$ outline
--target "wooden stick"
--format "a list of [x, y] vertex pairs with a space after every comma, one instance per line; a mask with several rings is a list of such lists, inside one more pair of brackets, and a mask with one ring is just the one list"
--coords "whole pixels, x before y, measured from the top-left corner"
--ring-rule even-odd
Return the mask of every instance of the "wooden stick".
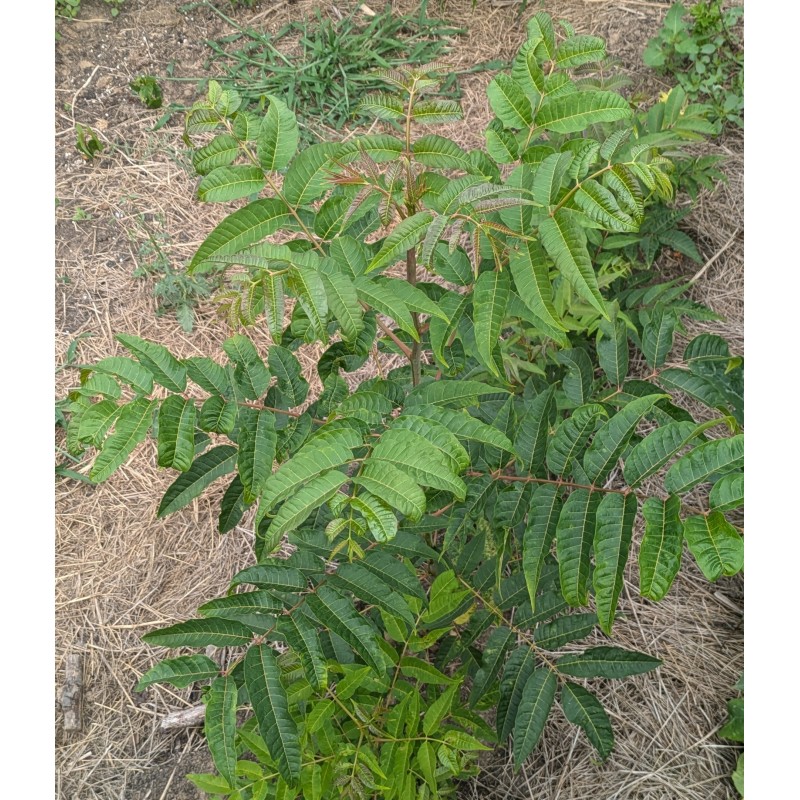
[[66, 655], [65, 680], [61, 698], [61, 705], [64, 715], [64, 731], [69, 732], [80, 731], [82, 727], [82, 700], [83, 678], [83, 656], [79, 653]]
[[202, 704], [170, 713], [162, 719], [160, 726], [161, 731], [166, 731], [191, 727], [195, 727], [203, 724], [205, 717], [205, 705]]

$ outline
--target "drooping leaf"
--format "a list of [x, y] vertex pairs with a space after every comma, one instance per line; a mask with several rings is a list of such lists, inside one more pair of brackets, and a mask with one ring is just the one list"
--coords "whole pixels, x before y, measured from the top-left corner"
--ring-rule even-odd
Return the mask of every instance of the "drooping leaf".
[[192, 157], [193, 166], [198, 174], [205, 175], [217, 167], [228, 166], [234, 162], [239, 153], [239, 143], [236, 138], [228, 134], [219, 134], [205, 146], [195, 151]]
[[271, 475], [276, 452], [277, 438], [274, 413], [265, 409], [257, 409], [245, 408], [240, 413], [240, 431], [238, 441], [239, 446], [237, 460], [237, 466], [240, 479], [245, 489], [244, 498], [246, 502], [252, 502], [261, 492], [267, 479]]
[[340, 325], [345, 341], [354, 342], [364, 328], [363, 313], [356, 288], [352, 280], [342, 273], [335, 272], [328, 274], [322, 274], [321, 276], [327, 298], [329, 308]]
[[382, 550], [377, 549], [372, 551], [359, 563], [364, 567], [379, 577], [381, 581], [402, 594], [416, 597], [425, 601], [425, 593], [419, 580], [405, 565]]
[[303, 666], [305, 674], [312, 686], [321, 691], [327, 687], [328, 679], [327, 667], [323, 649], [319, 637], [316, 626], [309, 621], [305, 616], [298, 614], [290, 614], [279, 617], [278, 630], [285, 638], [290, 647], [297, 653]]
[[227, 395], [230, 390], [229, 382], [224, 368], [209, 358], [201, 357], [193, 357], [183, 361], [189, 378], [200, 387], [214, 395]]
[[501, 332], [510, 290], [510, 279], [507, 271], [490, 270], [480, 274], [476, 280], [473, 292], [473, 309], [475, 336], [478, 356], [482, 364], [497, 376], [502, 378], [493, 357], [493, 352]]
[[725, 518], [721, 512], [713, 511], [706, 515], [696, 515], [688, 517], [684, 523], [684, 534], [689, 548], [705, 577], [710, 581], [715, 581], [723, 575], [728, 576], [737, 574], [742, 569], [744, 560], [744, 539]]
[[522, 474], [529, 475], [535, 473], [544, 463], [550, 427], [555, 421], [556, 411], [554, 388], [550, 387], [527, 403], [525, 412], [519, 423], [514, 443], [514, 448], [519, 458], [519, 469]]
[[510, 76], [500, 73], [487, 87], [487, 96], [493, 111], [506, 127], [520, 129], [528, 128], [533, 123], [533, 113], [530, 102], [516, 82]]
[[221, 396], [213, 395], [204, 402], [199, 415], [198, 425], [202, 431], [231, 434], [235, 426], [238, 413], [238, 405], [233, 402], [226, 402]]
[[141, 692], [150, 685], [158, 683], [168, 683], [178, 688], [184, 688], [190, 686], [194, 682], [216, 677], [220, 671], [219, 665], [205, 655], [189, 655], [175, 658], [162, 660], [143, 675], [136, 686], [135, 691]]
[[572, 415], [561, 423], [547, 443], [546, 458], [548, 469], [558, 475], [568, 475], [574, 461], [578, 461], [599, 421], [608, 415], [605, 409], [601, 404], [592, 403], [576, 408]]
[[523, 534], [522, 553], [523, 570], [531, 605], [531, 611], [535, 610], [539, 582], [545, 559], [549, 553], [556, 534], [556, 528], [562, 509], [559, 488], [552, 484], [543, 484], [536, 489], [530, 501], [527, 524]]
[[612, 192], [594, 179], [587, 179], [582, 182], [581, 187], [576, 193], [574, 198], [577, 206], [592, 220], [602, 226], [604, 230], [620, 233], [632, 233], [638, 231], [639, 225], [628, 213], [621, 208]]
[[266, 391], [269, 385], [271, 376], [250, 339], [242, 335], [237, 334], [226, 340], [223, 344], [223, 348], [228, 357], [236, 365], [234, 376], [245, 397], [251, 400], [258, 400]]
[[561, 657], [556, 663], [559, 672], [575, 677], [590, 678], [603, 678], [618, 679], [640, 674], [653, 670], [660, 666], [662, 662], [658, 659], [643, 653], [610, 646], [603, 646], [588, 649], [581, 653]]
[[471, 707], [476, 704], [494, 681], [502, 668], [507, 652], [514, 642], [515, 634], [508, 628], [504, 626], [498, 626], [493, 629], [483, 650], [481, 665], [474, 678], [469, 700]]
[[592, 632], [597, 623], [597, 616], [593, 613], [581, 613], [558, 617], [551, 622], [546, 622], [538, 625], [534, 631], [534, 637], [537, 647], [547, 650], [557, 650], [567, 644], [584, 638]]
[[171, 468], [184, 472], [190, 468], [194, 458], [195, 448], [194, 436], [196, 412], [194, 402], [172, 394], [161, 403], [158, 416], [158, 466]]
[[568, 720], [582, 728], [604, 761], [607, 759], [613, 749], [614, 743], [613, 732], [609, 718], [598, 699], [591, 692], [576, 684], [567, 681], [563, 685], [561, 691], [561, 702], [564, 713]]
[[309, 596], [306, 602], [320, 623], [339, 636], [380, 675], [384, 674], [385, 668], [381, 650], [377, 643], [377, 634], [373, 627], [355, 609], [351, 601], [327, 586], [321, 586], [315, 594]]
[[330, 185], [330, 176], [329, 171], [332, 166], [331, 160], [336, 154], [339, 148], [337, 144], [326, 142], [322, 142], [303, 149], [291, 163], [286, 173], [282, 188], [282, 193], [287, 203], [295, 207], [307, 204], [323, 195]]
[[158, 509], [157, 516], [162, 517], [174, 512], [185, 506], [197, 497], [216, 479], [231, 472], [235, 468], [237, 451], [235, 447], [227, 445], [220, 445], [200, 455], [194, 462], [188, 471], [184, 472], [170, 485], [161, 501]]
[[587, 63], [601, 61], [606, 57], [605, 43], [602, 38], [586, 35], [580, 35], [570, 37], [559, 45], [556, 54], [556, 63], [559, 68], [564, 69], [573, 68]]
[[231, 582], [231, 588], [247, 583], [273, 591], [288, 592], [297, 592], [307, 588], [307, 581], [300, 570], [283, 563], [272, 563], [255, 565], [242, 570], [235, 575]]
[[743, 505], [744, 501], [744, 477], [743, 473], [733, 473], [724, 476], [714, 484], [709, 496], [709, 504], [711, 509], [716, 511], [723, 512], [735, 509]]
[[472, 441], [488, 445], [512, 452], [513, 446], [509, 439], [497, 429], [480, 421], [463, 411], [457, 411], [440, 406], [418, 406], [414, 405], [409, 407], [409, 411], [414, 414], [440, 423], [459, 439], [465, 442]]
[[92, 369], [96, 372], [116, 377], [131, 386], [138, 394], [150, 394], [153, 390], [153, 374], [141, 364], [133, 359], [122, 357], [109, 357], [102, 360], [93, 365]]
[[670, 495], [665, 501], [657, 498], [647, 498], [642, 507], [642, 515], [645, 521], [645, 529], [640, 548], [639, 555], [640, 592], [642, 596], [657, 601], [662, 599], [668, 591], [680, 567], [683, 547], [683, 525], [680, 518], [681, 504], [679, 498]]
[[395, 321], [400, 328], [411, 336], [415, 341], [419, 341], [419, 335], [414, 325], [411, 314], [404, 300], [393, 292], [394, 284], [381, 284], [367, 277], [359, 276], [354, 282], [359, 299], [379, 313], [386, 315]]
[[576, 489], [571, 492], [565, 503], [557, 524], [556, 540], [561, 588], [565, 600], [573, 606], [582, 606], [588, 603], [587, 584], [591, 568], [590, 557], [591, 548], [594, 536], [596, 511], [600, 500], [600, 494], [584, 489]]
[[541, 242], [546, 252], [553, 260], [557, 268], [573, 286], [578, 294], [605, 317], [607, 314], [604, 301], [600, 293], [594, 269], [586, 245], [586, 236], [582, 229], [574, 219], [561, 209], [551, 217], [547, 217], [540, 225], [539, 230]]
[[289, 710], [289, 703], [286, 691], [281, 682], [281, 672], [273, 650], [265, 644], [251, 646], [244, 658], [244, 679], [262, 738], [283, 779], [290, 785], [295, 785], [299, 779], [301, 767], [301, 754], [297, 728]]
[[186, 387], [186, 367], [180, 362], [163, 346], [129, 334], [118, 334], [114, 337], [134, 354], [141, 363], [152, 375], [154, 380], [172, 392], [183, 392]]
[[513, 731], [524, 689], [536, 665], [536, 659], [535, 650], [527, 645], [522, 645], [513, 651], [505, 664], [499, 686], [500, 696], [497, 706], [496, 717], [496, 728], [500, 743], [504, 742]]
[[560, 350], [556, 353], [556, 360], [567, 367], [567, 372], [562, 381], [562, 387], [569, 400], [577, 404], [584, 404], [589, 399], [594, 379], [594, 372], [591, 359], [583, 348], [568, 348]]
[[404, 620], [410, 625], [414, 625], [414, 616], [404, 598], [392, 590], [375, 572], [368, 569], [356, 562], [342, 565], [329, 579], [329, 584], [337, 588], [351, 592], [358, 598], [366, 603], [383, 609]]
[[474, 169], [468, 154], [452, 140], [434, 134], [421, 137], [412, 144], [412, 149], [415, 159], [424, 165], [438, 169], [459, 169], [469, 173]]
[[558, 329], [565, 330], [553, 305], [552, 284], [549, 275], [549, 265], [540, 242], [523, 242], [518, 249], [512, 251], [510, 258], [510, 269], [514, 280], [514, 284], [521, 299], [533, 313]]
[[669, 493], [682, 494], [700, 483], [710, 480], [714, 474], [741, 470], [744, 463], [744, 434], [739, 434], [730, 438], [718, 439], [701, 444], [675, 462], [666, 474], [664, 486]]
[[675, 329], [678, 322], [677, 314], [660, 303], [647, 312], [646, 322], [643, 315], [640, 315], [644, 323], [641, 338], [642, 351], [651, 369], [656, 369], [663, 366], [669, 353], [672, 349]]
[[477, 404], [480, 398], [497, 393], [507, 393], [506, 389], [495, 387], [474, 380], [453, 380], [441, 379], [435, 381], [422, 384], [411, 391], [407, 398], [407, 406], [418, 405], [449, 406], [457, 408], [464, 408]]
[[106, 438], [89, 474], [91, 480], [98, 483], [108, 478], [120, 466], [126, 461], [138, 444], [144, 440], [153, 420], [153, 411], [159, 402], [139, 398], [122, 407], [116, 420], [113, 433]]
[[617, 463], [641, 419], [657, 402], [667, 396], [660, 394], [652, 394], [632, 400], [599, 429], [584, 457], [583, 466], [587, 476], [594, 485], [600, 485], [608, 476]]
[[593, 582], [597, 615], [601, 629], [610, 636], [619, 595], [622, 589], [624, 569], [628, 558], [638, 506], [637, 499], [633, 493], [625, 494], [609, 493], [602, 500], [598, 506], [596, 514], [596, 527], [594, 541], [595, 567], [593, 577]]
[[236, 785], [236, 767], [237, 755], [235, 743], [236, 731], [236, 720], [238, 689], [234, 678], [227, 676], [219, 676], [212, 682], [206, 701], [205, 726], [206, 741], [215, 766], [220, 775], [232, 786]]
[[538, 668], [529, 676], [522, 692], [514, 726], [514, 763], [517, 770], [536, 747], [553, 704], [558, 683], [555, 673], [548, 668]]

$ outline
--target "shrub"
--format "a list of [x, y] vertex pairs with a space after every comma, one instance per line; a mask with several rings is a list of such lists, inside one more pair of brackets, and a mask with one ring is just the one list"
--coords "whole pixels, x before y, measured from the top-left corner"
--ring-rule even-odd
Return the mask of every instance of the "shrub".
[[[128, 334], [117, 338], [133, 357], [111, 357], [81, 368], [81, 386], [70, 395], [67, 447], [74, 457], [93, 446], [92, 481], [106, 480], [153, 430], [160, 466], [179, 471], [158, 507], [162, 517], [188, 505], [214, 482], [228, 475], [217, 526], [225, 534], [252, 512], [256, 561], [233, 577], [228, 593], [202, 605], [196, 618], [146, 634], [145, 642], [169, 648], [225, 648], [222, 664], [200, 653], [167, 657], [142, 677], [138, 690], [163, 681], [179, 687], [206, 680], [206, 738], [218, 774], [189, 776], [205, 792], [239, 798], [422, 798], [454, 794], [455, 780], [475, 774], [477, 753], [512, 739], [516, 767], [535, 749], [556, 699], [605, 760], [614, 747], [611, 722], [587, 680], [620, 679], [657, 668], [658, 658], [613, 645], [613, 623], [638, 518], [645, 522], [638, 557], [640, 593], [656, 602], [666, 594], [681, 564], [684, 541], [709, 581], [742, 570], [743, 538], [727, 515], [742, 504], [741, 364], [720, 337], [702, 333], [674, 356], [674, 338], [683, 318], [710, 313], [683, 297], [688, 286], [630, 270], [612, 240], [637, 236], [652, 199], [672, 197], [671, 152], [709, 126], [680, 90], [641, 116], [617, 93], [593, 85], [585, 67], [606, 57], [602, 40], [555, 29], [549, 15], [538, 13], [510, 73], [498, 75], [487, 88], [495, 118], [486, 132], [487, 150], [467, 150], [435, 132], [417, 136], [418, 127], [457, 121], [458, 104], [435, 97], [443, 64], [382, 72], [393, 92], [372, 94], [362, 105], [390, 130], [298, 150], [295, 115], [275, 96], [262, 116], [243, 109], [240, 96], [215, 84], [187, 118], [187, 135], [214, 135], [194, 152], [201, 201], [249, 201], [220, 222], [195, 254], [188, 271], [228, 270], [225, 310], [233, 326], [265, 324], [272, 341], [265, 354], [238, 332], [225, 341], [226, 364], [202, 356], [179, 360], [161, 345]], [[308, 342], [325, 346], [315, 368], [324, 388], [312, 401], [295, 352]], [[686, 393], [713, 411], [699, 423], [678, 402]], [[354, 385], [344, 378], [372, 358], [377, 375]], [[631, 346], [648, 365], [644, 378], [630, 378]], [[597, 625], [609, 639], [600, 646], [579, 647]], [[692, 490], [711, 483], [706, 501]]]
[[680, 2], [673, 4], [666, 16], [662, 29], [648, 44], [643, 55], [646, 64], [675, 78], [691, 99], [711, 102], [714, 109], [713, 118], [722, 122], [731, 122], [743, 128], [744, 92], [744, 61], [743, 42], [735, 29], [744, 12], [743, 6], [722, 7], [722, 0], [704, 0], [693, 5], [689, 10]]

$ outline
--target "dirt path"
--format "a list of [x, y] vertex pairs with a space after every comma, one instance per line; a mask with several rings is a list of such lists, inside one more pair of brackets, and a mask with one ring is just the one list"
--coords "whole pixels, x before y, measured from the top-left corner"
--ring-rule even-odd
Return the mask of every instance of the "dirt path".
[[[156, 0], [127, 0], [115, 20], [101, 0], [82, 0], [81, 20], [64, 25], [56, 49], [56, 164], [57, 168], [56, 363], [62, 365], [70, 342], [81, 334], [80, 360], [91, 360], [119, 352], [113, 332], [131, 332], [159, 341], [183, 356], [217, 353], [226, 334], [210, 303], [199, 308], [192, 334], [183, 333], [172, 315], [157, 317], [151, 279], [133, 279], [134, 270], [161, 254], [179, 268], [225, 211], [193, 201], [194, 178], [187, 166], [179, 114], [157, 133], [151, 129], [162, 112], [147, 110], [126, 87], [138, 74], [200, 76], [208, 52], [203, 40], [229, 34], [231, 28], [205, 8], [181, 13], [180, 4]], [[98, 487], [60, 478], [57, 487], [57, 687], [62, 685], [67, 654], [82, 653], [86, 684], [83, 732], [65, 735], [57, 706], [57, 796], [65, 800], [186, 800], [200, 796], [182, 776], [209, 768], [199, 731], [161, 735], [157, 723], [166, 712], [197, 702], [188, 690], [153, 689], [135, 694], [137, 678], [154, 663], [154, 653], [138, 638], [152, 627], [186, 619], [202, 601], [224, 591], [233, 572], [248, 561], [249, 533], [240, 529], [222, 538], [214, 532], [209, 497], [164, 521], [155, 518], [155, 508], [171, 477], [155, 468], [155, 447], [148, 444], [108, 482]], [[655, 606], [637, 598], [634, 583], [627, 589], [617, 636], [621, 644], [654, 653], [665, 661], [661, 671], [616, 685], [606, 698], [618, 736], [614, 755], [599, 767], [587, 741], [564, 721], [549, 725], [535, 756], [521, 773], [513, 774], [503, 751], [495, 753], [480, 778], [462, 789], [463, 796], [573, 800], [605, 798], [687, 800], [729, 797], [733, 750], [712, 734], [725, 716], [725, 700], [740, 673], [742, 661], [741, 579], [724, 579], [712, 587], [688, 564], [668, 599]], [[606, 37], [609, 52], [620, 57], [637, 85], [652, 93], [663, 86], [640, 63], [640, 52], [665, 13], [666, 4], [633, 0], [621, 3], [558, 0], [527, 9], [525, 18], [540, 7], [568, 20], [580, 31]], [[455, 47], [450, 60], [456, 65], [512, 56], [525, 36], [514, 7], [495, 7], [485, 0], [431, 3], [431, 11], [471, 30]], [[730, 136], [710, 148], [728, 154], [729, 183], [704, 198], [688, 222], [708, 259], [742, 226], [742, 137]], [[743, 255], [740, 235], [696, 285], [696, 296], [729, 318], [714, 329], [731, 338], [734, 352], [741, 352]], [[491, 76], [477, 73], [462, 82], [466, 120], [458, 136], [475, 147], [488, 117], [482, 91]], [[281, 23], [317, 7], [327, 14], [331, 4], [304, 1], [265, 2], [252, 9], [225, 10], [274, 31]], [[75, 122], [93, 127], [104, 144], [104, 152], [89, 164], [75, 151]], [[189, 104], [197, 97], [193, 83], [164, 82], [165, 102]], [[75, 379], [68, 370], [57, 375], [59, 394]], [[405, 10], [415, 5], [405, 0], [392, 4]], [[675, 272], [683, 267], [671, 262], [664, 268]]]

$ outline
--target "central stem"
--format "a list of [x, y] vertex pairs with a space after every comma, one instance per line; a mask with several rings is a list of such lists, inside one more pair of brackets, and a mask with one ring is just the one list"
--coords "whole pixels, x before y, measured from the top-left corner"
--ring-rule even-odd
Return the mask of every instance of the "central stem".
[[[413, 341], [409, 359], [411, 367], [412, 386], [416, 387], [420, 381], [420, 372], [421, 350], [420, 341]], [[413, 286], [416, 286], [417, 280], [417, 266], [415, 249], [413, 247], [407, 251], [406, 260], [406, 275], [408, 283]], [[418, 339], [421, 335], [420, 331], [419, 314], [415, 310], [412, 314], [412, 318]]]

